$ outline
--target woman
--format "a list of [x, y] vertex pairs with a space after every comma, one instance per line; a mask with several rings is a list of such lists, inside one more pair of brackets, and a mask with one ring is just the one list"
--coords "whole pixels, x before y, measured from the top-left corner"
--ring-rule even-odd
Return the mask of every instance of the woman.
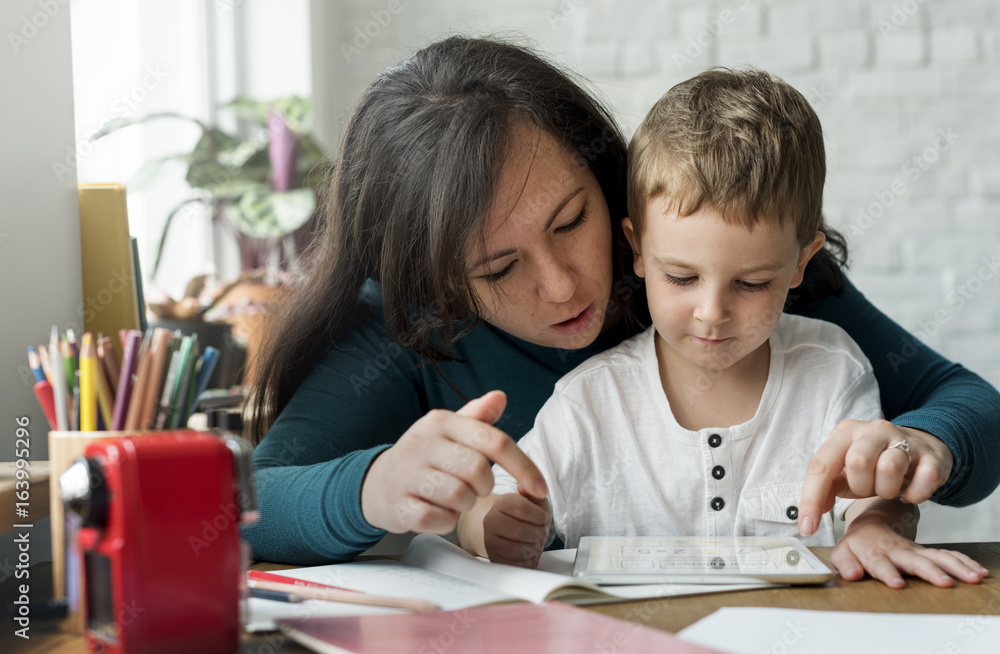
[[[277, 311], [251, 368], [251, 433], [260, 443], [254, 455], [262, 520], [244, 532], [258, 559], [306, 564], [348, 559], [377, 542], [387, 532], [449, 532], [461, 513], [492, 488], [491, 460], [513, 473], [526, 495], [545, 496], [545, 482], [512, 441], [526, 433], [557, 379], [587, 358], [636, 333], [648, 318], [641, 281], [630, 274], [631, 254], [618, 223], [625, 217], [625, 143], [609, 112], [559, 70], [526, 50], [504, 43], [455, 37], [433, 44], [379, 77], [364, 94], [345, 130], [326, 199], [324, 224], [302, 281]], [[872, 306], [841, 276], [835, 251], [823, 250], [808, 267], [805, 288], [786, 310], [836, 322], [859, 343], [875, 367], [888, 422], [841, 424], [813, 460], [800, 509], [800, 523], [806, 531], [834, 494], [928, 499], [959, 506], [980, 500], [997, 485], [1000, 457], [988, 448], [989, 429], [1000, 422], [1000, 395], [981, 379], [923, 347]], [[536, 141], [549, 134], [561, 144], [561, 154], [539, 163], [520, 154], [526, 130]], [[833, 278], [841, 292], [825, 296], [816, 280]], [[840, 245], [839, 261], [847, 254], [835, 232], [827, 230], [828, 241]]]

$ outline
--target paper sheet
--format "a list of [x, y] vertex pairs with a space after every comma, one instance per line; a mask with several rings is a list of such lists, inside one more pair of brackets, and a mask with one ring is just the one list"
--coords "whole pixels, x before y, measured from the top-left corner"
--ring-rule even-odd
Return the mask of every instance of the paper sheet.
[[806, 654], [883, 654], [899, 652], [926, 654], [997, 654], [1000, 650], [1000, 616], [986, 615], [938, 615], [817, 611], [770, 608], [723, 608], [678, 633], [683, 640], [737, 654]]

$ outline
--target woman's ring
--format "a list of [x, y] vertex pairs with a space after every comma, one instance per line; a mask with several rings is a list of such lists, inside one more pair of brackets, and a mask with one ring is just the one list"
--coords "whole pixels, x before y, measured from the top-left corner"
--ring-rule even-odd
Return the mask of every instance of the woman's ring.
[[886, 449], [890, 449], [897, 448], [901, 451], [907, 456], [908, 462], [912, 460], [910, 443], [905, 439], [899, 441], [888, 446]]

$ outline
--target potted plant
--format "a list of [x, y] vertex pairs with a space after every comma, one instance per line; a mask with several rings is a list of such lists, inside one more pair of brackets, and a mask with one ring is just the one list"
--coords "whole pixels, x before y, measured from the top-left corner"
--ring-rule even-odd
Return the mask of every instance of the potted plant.
[[[265, 102], [240, 97], [224, 106], [249, 125], [245, 135], [230, 132], [191, 117], [169, 112], [112, 120], [94, 135], [95, 139], [129, 126], [159, 119], [177, 119], [193, 122], [202, 132], [191, 152], [173, 154], [147, 163], [130, 184], [141, 186], [160, 173], [164, 164], [177, 160], [186, 164], [185, 180], [195, 193], [169, 211], [160, 235], [150, 277], [154, 286], [170, 231], [177, 217], [196, 213], [210, 221], [215, 229], [229, 233], [239, 247], [240, 271], [236, 278], [210, 286], [208, 275], [193, 276], [182, 298], [174, 299], [161, 292], [163, 300], [147, 304], [158, 322], [179, 321], [224, 322], [231, 326], [236, 343], [251, 343], [258, 319], [285, 278], [284, 273], [306, 246], [313, 230], [318, 188], [322, 180], [323, 151], [309, 133], [313, 117], [312, 102], [306, 98], [293, 96]], [[224, 353], [234, 347], [232, 340], [226, 340]], [[184, 330], [207, 332], [206, 326]]]

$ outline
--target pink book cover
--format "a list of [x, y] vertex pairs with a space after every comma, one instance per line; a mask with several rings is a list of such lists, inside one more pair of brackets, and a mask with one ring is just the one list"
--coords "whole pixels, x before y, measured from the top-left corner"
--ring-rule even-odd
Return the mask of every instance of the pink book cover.
[[551, 653], [640, 654], [660, 653], [697, 654], [719, 652], [680, 639], [668, 632], [613, 618], [558, 602], [548, 602], [541, 604], [522, 603], [490, 606], [443, 612], [284, 619], [276, 621], [280, 630], [304, 646], [323, 653], [382, 654], [448, 652], [474, 652], [482, 654], [547, 654]]

